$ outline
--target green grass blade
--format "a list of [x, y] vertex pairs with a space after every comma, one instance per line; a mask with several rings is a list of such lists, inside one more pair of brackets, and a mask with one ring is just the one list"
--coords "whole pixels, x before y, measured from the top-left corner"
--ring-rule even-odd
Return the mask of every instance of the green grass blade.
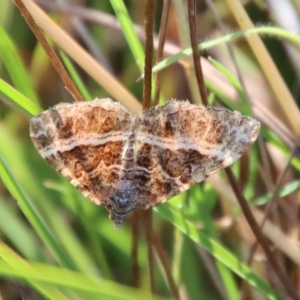
[[1, 199], [0, 220], [0, 225], [1, 231], [16, 249], [25, 257], [34, 260], [41, 260], [42, 258], [40, 251], [40, 246], [36, 238], [29, 227], [24, 225], [24, 220], [20, 218], [20, 215], [17, 209], [7, 199]]
[[0, 78], [0, 94], [2, 94], [2, 99], [6, 99], [7, 103], [17, 107], [29, 115], [32, 116], [36, 115], [41, 112], [41, 109], [34, 103], [30, 100], [24, 96], [11, 86]]
[[70, 268], [74, 268], [73, 264], [65, 253], [62, 249], [57, 243], [55, 238], [50, 230], [30, 199], [25, 193], [13, 176], [5, 162], [2, 156], [0, 156], [0, 176], [5, 185], [10, 192], [12, 196], [16, 199], [22, 211], [37, 233], [42, 240], [47, 246], [56, 260], [63, 266]]
[[[277, 196], [278, 198], [282, 198], [285, 197], [299, 189], [300, 185], [300, 180], [295, 180], [283, 186], [281, 190], [279, 192]], [[267, 194], [256, 199], [255, 198], [254, 204], [258, 206], [267, 204], [272, 198], [273, 197], [273, 193], [269, 193]]]
[[[54, 287], [50, 286], [47, 284], [39, 282], [39, 277], [43, 275], [37, 271], [24, 260], [4, 244], [0, 242], [0, 257], [18, 274], [34, 274], [35, 276], [27, 276], [23, 278], [29, 283], [41, 294], [47, 299], [56, 300], [66, 300], [67, 298], [59, 291]], [[8, 269], [5, 265], [3, 269]], [[36, 277], [33, 280], [32, 277]], [[0, 272], [1, 274], [1, 269]]]
[[73, 64], [69, 58], [61, 51], [60, 50], [60, 54], [64, 63], [64, 64], [70, 75], [74, 83], [85, 100], [92, 100], [90, 95], [88, 91], [85, 87], [78, 73], [74, 67]]
[[[156, 300], [163, 299], [154, 295], [153, 297], [146, 291], [138, 290], [109, 281], [90, 276], [86, 276], [80, 273], [65, 269], [62, 269], [54, 266], [38, 263], [27, 262], [18, 256], [6, 246], [0, 243], [0, 255], [6, 263], [0, 261], [0, 275], [12, 276], [18, 278], [27, 280], [31, 283], [37, 282], [70, 290], [77, 292], [81, 292], [92, 293], [101, 297], [100, 299], [121, 299], [125, 300], [134, 299]], [[12, 267], [13, 268], [8, 268], [7, 264]]]
[[[209, 184], [205, 184], [203, 190], [197, 186], [193, 187], [191, 191], [192, 193], [191, 197], [194, 202], [197, 209], [195, 212], [195, 218], [200, 219], [203, 225], [203, 232], [213, 239], [221, 244], [221, 242], [219, 239], [219, 233], [215, 227], [215, 222], [212, 217], [213, 215], [213, 210], [217, 201], [218, 195], [216, 191], [212, 188], [211, 188]], [[218, 260], [217, 259], [215, 263], [218, 271], [223, 284], [224, 290], [226, 291], [228, 299], [239, 299], [239, 291], [236, 283], [233, 274], [230, 269], [226, 267], [223, 263]]]
[[[30, 197], [38, 211], [46, 221], [56, 242], [63, 250], [78, 270], [86, 274], [99, 275], [98, 267], [103, 271], [103, 266], [94, 262], [86, 246], [82, 242], [69, 221], [65, 216], [65, 209], [60, 206], [64, 203], [64, 195], [69, 198], [73, 198], [74, 190], [66, 180], [59, 184], [65, 188], [61, 191], [55, 192], [42, 184], [53, 178], [57, 181], [62, 180], [62, 176], [58, 175], [48, 164], [39, 157], [31, 142], [24, 139], [27, 134], [27, 127], [22, 135], [24, 138], [20, 139], [15, 134], [15, 128], [11, 126], [0, 126], [0, 140], [9, 141], [9, 143], [0, 143], [0, 152], [7, 165], [13, 168], [14, 176], [18, 181], [18, 185], [26, 187]], [[13, 230], [12, 226], [4, 226], [1, 231], [6, 229], [7, 237], [10, 238], [17, 250], [27, 258], [37, 260], [41, 260], [41, 255], [45, 253], [40, 250], [40, 240], [36, 244], [26, 241], [26, 248], [16, 241], [18, 238]], [[27, 229], [32, 233], [33, 231], [24, 219], [17, 216], [14, 218], [21, 222], [18, 227], [22, 227], [24, 231]], [[8, 118], [3, 119], [3, 124], [7, 124], [12, 123], [15, 127], [15, 121]], [[25, 255], [23, 250], [31, 246], [30, 256]], [[2, 203], [0, 213], [4, 213], [7, 203]], [[19, 235], [22, 236], [19, 240], [26, 238], [26, 231]], [[16, 201], [10, 201], [13, 207]], [[74, 214], [81, 214], [81, 212], [74, 212]], [[0, 219], [0, 223], [5, 219]], [[43, 260], [48, 258], [42, 257]], [[80, 199], [80, 201], [88, 201]]]
[[[257, 28], [252, 28], [248, 30], [231, 33], [216, 39], [199, 44], [198, 47], [199, 51], [201, 51], [217, 46], [221, 45], [228, 42], [231, 42], [239, 38], [243, 38], [247, 35], [254, 34], [270, 35], [271, 34], [279, 38], [284, 38], [296, 44], [300, 45], [300, 37], [297, 35], [285, 30], [279, 28], [269, 27], [255, 27]], [[188, 56], [192, 55], [192, 48], [187, 48], [173, 55], [158, 63], [152, 70], [153, 73], [155, 73]]]
[[125, 6], [123, 1], [121, 0], [110, 0], [110, 2], [113, 8], [122, 28], [122, 31], [125, 37], [133, 55], [135, 60], [138, 67], [141, 72], [144, 72], [144, 51], [139, 39], [136, 34], [134, 30], [133, 24]]
[[248, 282], [248, 284], [254, 287], [263, 293], [269, 299], [280, 299], [277, 293], [267, 283], [262, 280], [251, 271], [247, 266], [242, 263], [234, 256], [228, 251], [218, 243], [200, 230], [197, 229], [193, 224], [188, 221], [174, 209], [172, 209], [170, 205], [166, 204], [158, 206], [153, 209], [160, 214], [169, 221], [180, 230], [184, 233], [197, 244], [205, 249], [218, 260], [230, 269], [236, 274]]
[[242, 103], [241, 103], [239, 111], [244, 114], [251, 115], [252, 115], [252, 110], [246, 95], [243, 89], [243, 88], [237, 78], [226, 68], [221, 64], [215, 60], [211, 58], [209, 58], [209, 60], [230, 82], [237, 92]]
[[13, 43], [2, 27], [0, 25], [0, 51], [1, 59], [5, 66], [16, 88], [35, 104], [38, 105], [39, 101], [30, 81], [27, 71], [26, 71], [17, 51]]
[[[76, 266], [76, 269], [87, 275], [99, 276], [100, 274], [98, 267], [90, 256], [87, 247], [79, 240], [77, 235], [74, 234], [74, 230], [69, 224], [65, 222], [64, 217], [62, 213], [60, 218], [52, 218], [48, 221], [49, 225], [53, 231], [60, 241], [68, 256]], [[49, 211], [49, 215], [57, 214], [57, 212], [54, 208], [53, 211]], [[102, 265], [101, 268], [102, 271]]]

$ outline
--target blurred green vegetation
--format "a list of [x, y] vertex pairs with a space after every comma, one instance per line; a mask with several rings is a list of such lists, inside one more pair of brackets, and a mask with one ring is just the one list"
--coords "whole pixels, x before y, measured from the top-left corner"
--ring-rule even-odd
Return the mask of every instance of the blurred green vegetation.
[[[147, 242], [143, 233], [144, 225], [140, 221], [139, 251], [140, 289], [133, 289], [131, 274], [131, 243], [132, 239], [131, 218], [115, 230], [106, 210], [86, 200], [59, 174], [40, 157], [29, 139], [28, 126], [30, 117], [60, 102], [69, 102], [73, 100], [19, 12], [10, 0], [2, 0], [0, 6], [0, 180], [0, 298], [6, 300], [26, 298], [37, 299], [173, 299], [168, 282], [157, 251], [154, 260], [156, 295], [152, 297], [149, 291], [149, 276], [147, 256]], [[214, 1], [217, 16], [225, 23], [222, 32], [211, 11], [202, 1], [197, 1], [197, 17], [199, 41], [210, 41], [216, 45], [202, 52], [205, 57], [212, 56], [213, 60], [205, 60], [204, 73], [211, 103], [224, 106], [258, 118], [262, 123], [260, 146], [254, 146], [246, 157], [232, 167], [248, 201], [259, 205], [254, 212], [255, 216], [264, 212], [276, 188], [280, 187], [276, 205], [269, 217], [273, 222], [264, 233], [274, 247], [279, 247], [278, 255], [289, 281], [297, 282], [299, 261], [289, 252], [278, 246], [284, 242], [271, 234], [278, 229], [288, 241], [295, 240], [293, 245], [285, 244], [296, 253], [299, 249], [296, 243], [299, 232], [298, 211], [299, 165], [297, 151], [290, 167], [289, 158], [296, 142], [297, 118], [288, 118], [289, 114], [282, 110], [278, 101], [246, 39], [241, 37], [236, 41], [234, 36], [228, 36], [237, 64], [244, 83], [240, 82], [224, 40], [228, 33], [241, 32], [230, 8], [225, 5], [225, 1]], [[219, 178], [222, 185], [216, 184], [214, 180], [208, 180], [154, 209], [153, 218], [153, 229], [168, 258], [176, 285], [183, 299], [238, 299], [242, 290], [246, 299], [280, 299], [285, 290], [277, 287], [277, 278], [261, 249], [257, 250], [251, 266], [247, 267], [247, 260], [255, 239], [232, 196], [226, 189], [220, 191], [221, 186], [228, 186], [222, 172]], [[66, 3], [63, 10], [49, 1], [38, 1], [49, 16], [81, 45], [138, 100], [142, 98], [143, 81], [135, 82], [143, 71], [144, 40], [135, 33], [131, 24], [139, 25], [142, 31], [144, 20], [144, 0], [112, 1], [86, 1], [85, 6], [76, 6], [75, 0]], [[268, 51], [293, 97], [295, 104], [299, 103], [299, 85], [300, 67], [299, 38], [281, 20], [281, 15], [263, 1], [243, 1], [247, 12], [254, 23], [266, 26], [271, 23], [285, 31], [270, 28], [260, 30]], [[180, 57], [163, 61], [161, 75], [161, 99], [189, 99], [197, 103], [200, 98], [195, 98], [193, 78], [190, 56]], [[185, 10], [185, 1], [176, 0], [171, 7], [165, 49], [166, 58], [184, 49], [184, 36], [186, 23], [181, 17]], [[112, 96], [71, 59], [69, 71], [77, 74], [76, 82], [85, 98]], [[292, 6], [294, 14], [289, 17], [300, 29], [300, 8], [296, 1], [285, 1]], [[155, 27], [159, 29], [162, 6], [157, 0]], [[102, 12], [96, 24], [92, 12]], [[285, 100], [291, 114], [295, 113], [291, 102]], [[113, 22], [106, 21], [104, 15], [111, 17]], [[277, 182], [283, 172], [287, 175]]]

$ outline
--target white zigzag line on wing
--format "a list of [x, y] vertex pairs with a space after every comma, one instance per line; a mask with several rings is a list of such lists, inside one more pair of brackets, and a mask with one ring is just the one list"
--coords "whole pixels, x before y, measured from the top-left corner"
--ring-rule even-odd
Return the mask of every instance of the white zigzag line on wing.
[[[137, 138], [137, 143], [141, 142], [151, 145], [157, 146], [163, 149], [168, 149], [174, 151], [181, 149], [184, 150], [195, 150], [199, 152], [203, 155], [217, 156], [222, 160], [227, 154], [221, 150], [224, 146], [223, 144], [216, 145], [208, 143], [203, 140], [197, 143], [191, 139], [182, 137], [173, 139], [169, 138], [163, 138], [153, 135], [149, 134], [145, 137], [141, 136]], [[42, 157], [46, 158], [47, 157], [55, 154], [59, 151], [61, 152], [70, 151], [78, 146], [95, 146], [102, 145], [109, 142], [128, 141], [128, 139], [131, 134], [130, 132], [125, 133], [121, 131], [112, 133], [97, 135], [83, 135], [76, 138], [72, 137], [68, 139], [63, 140], [59, 139], [55, 141], [52, 145], [40, 150]], [[246, 134], [240, 133], [238, 140], [244, 140], [250, 143], [250, 141]]]
[[150, 145], [157, 146], [161, 148], [170, 150], [174, 151], [182, 149], [183, 150], [195, 150], [202, 154], [203, 155], [218, 156], [222, 153], [221, 148], [225, 146], [223, 144], [217, 145], [205, 142], [206, 141], [201, 140], [201, 142], [196, 143], [191, 139], [182, 137], [175, 139], [162, 138], [152, 135], [149, 134], [144, 140], [143, 138], [143, 143], [146, 143]]
[[48, 145], [46, 148], [39, 150], [43, 158], [53, 155], [55, 155], [58, 151], [63, 152], [70, 151], [79, 146], [97, 146], [105, 144], [111, 142], [126, 141], [130, 134], [125, 134], [119, 131], [113, 134], [115, 135], [109, 134], [103, 135], [86, 135], [78, 137], [79, 136], [72, 137], [68, 139], [60, 140], [62, 139], [55, 140], [49, 147]]

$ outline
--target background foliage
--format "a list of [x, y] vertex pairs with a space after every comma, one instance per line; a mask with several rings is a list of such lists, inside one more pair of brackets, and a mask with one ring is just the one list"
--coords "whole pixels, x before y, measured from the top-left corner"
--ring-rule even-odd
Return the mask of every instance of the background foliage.
[[[131, 218], [116, 231], [105, 209], [88, 202], [39, 156], [28, 137], [28, 125], [30, 117], [57, 103], [74, 101], [11, 0], [1, 0], [0, 16], [0, 178], [0, 294], [2, 299], [130, 299], [150, 299], [147, 254], [147, 241], [143, 233], [145, 225], [140, 220], [139, 261], [141, 278], [139, 290], [132, 288], [131, 267]], [[225, 106], [256, 117], [262, 124], [261, 134], [257, 144], [232, 168], [257, 221], [261, 223], [265, 214], [266, 221], [262, 231], [295, 290], [299, 291], [299, 266], [300, 262], [298, 241], [299, 229], [298, 213], [299, 163], [297, 143], [300, 130], [299, 97], [300, 55], [299, 51], [300, 7], [298, 1], [284, 0], [284, 7], [278, 8], [280, 1], [242, 1], [242, 7], [239, 1], [216, 1], [212, 8], [209, 1], [197, 1], [197, 23], [203, 58], [202, 64], [211, 104]], [[255, 239], [237, 204], [229, 184], [222, 172], [185, 193], [154, 209], [153, 217], [156, 299], [170, 299], [176, 297], [171, 292], [163, 264], [167, 263], [182, 299], [283, 299], [287, 295], [263, 251], [258, 246], [249, 265], [248, 261]], [[52, 33], [45, 28], [50, 43], [57, 49], [64, 49], [60, 53], [80, 90], [85, 99], [111, 97], [137, 112], [141, 109], [136, 98], [141, 102], [143, 81], [135, 82], [143, 71], [144, 54], [143, 45], [144, 1], [63, 1], [59, 2], [38, 0], [38, 4], [46, 11], [48, 16], [65, 31], [96, 60], [90, 61], [66, 39], [57, 40], [61, 33], [58, 27]], [[199, 97], [189, 50], [179, 52], [189, 47], [189, 40], [185, 1], [173, 0], [170, 10], [164, 57], [167, 58], [155, 67], [161, 70], [161, 102], [171, 98], [187, 99], [199, 104]], [[156, 1], [156, 34], [159, 28], [163, 2]], [[247, 17], [260, 26], [251, 30]]]

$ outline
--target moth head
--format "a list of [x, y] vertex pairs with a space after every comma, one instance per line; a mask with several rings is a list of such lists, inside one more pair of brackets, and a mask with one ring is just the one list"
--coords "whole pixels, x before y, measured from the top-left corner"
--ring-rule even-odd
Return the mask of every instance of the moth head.
[[125, 218], [128, 213], [136, 208], [135, 201], [133, 201], [135, 197], [136, 190], [133, 186], [132, 182], [128, 180], [120, 180], [115, 188], [112, 189], [108, 198], [107, 201], [106, 207], [110, 213], [109, 217], [112, 219], [116, 227], [123, 222]]

